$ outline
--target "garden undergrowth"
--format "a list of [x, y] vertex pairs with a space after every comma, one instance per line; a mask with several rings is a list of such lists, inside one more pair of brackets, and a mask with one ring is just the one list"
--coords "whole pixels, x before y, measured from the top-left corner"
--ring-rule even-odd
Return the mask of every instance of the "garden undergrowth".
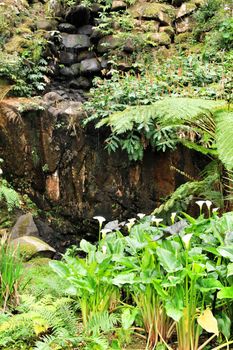
[[64, 254], [61, 261], [50, 261], [46, 259], [39, 259], [24, 266], [23, 276], [20, 280], [19, 301], [17, 305], [10, 302], [0, 316], [0, 348], [5, 349], [127, 349], [171, 349], [192, 350], [229, 348], [232, 343], [233, 269], [233, 213], [229, 212], [219, 216], [217, 209], [211, 209], [212, 202], [199, 201], [200, 216], [196, 219], [185, 213], [172, 213], [170, 226], [164, 225], [162, 219], [141, 214], [136, 218], [129, 220], [126, 225], [128, 232], [117, 227], [104, 226], [104, 218], [98, 216], [100, 239], [95, 245], [83, 239], [78, 247], [73, 247]]

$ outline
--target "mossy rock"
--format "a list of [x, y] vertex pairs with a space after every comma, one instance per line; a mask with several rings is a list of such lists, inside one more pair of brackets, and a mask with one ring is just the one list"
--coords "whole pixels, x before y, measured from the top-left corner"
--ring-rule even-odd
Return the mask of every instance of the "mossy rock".
[[53, 248], [48, 244], [36, 237], [30, 236], [24, 236], [15, 239], [11, 241], [12, 245], [19, 248], [20, 253], [23, 257], [25, 261], [27, 261], [36, 256], [43, 256], [48, 258], [52, 258], [56, 252], [54, 248]]
[[193, 34], [191, 33], [182, 33], [180, 34], [175, 36], [175, 44], [181, 44], [189, 42], [193, 40]]
[[15, 52], [19, 53], [23, 51], [29, 44], [29, 40], [25, 38], [24, 37], [19, 35], [15, 35], [9, 42], [5, 44], [5, 51], [10, 54], [11, 53], [15, 53]]
[[177, 11], [176, 16], [177, 20], [178, 19], [185, 16], [192, 14], [197, 8], [195, 1], [189, 1], [191, 2], [183, 3], [181, 6]]
[[97, 51], [100, 53], [105, 53], [111, 50], [113, 50], [123, 45], [122, 39], [119, 38], [111, 35], [107, 35], [109, 36], [106, 36], [101, 39], [100, 40], [97, 47]]
[[159, 33], [147, 33], [146, 38], [146, 42], [147, 42], [153, 46], [158, 46], [162, 45], [169, 46], [171, 43], [171, 39], [169, 35], [165, 32], [161, 32]]
[[174, 7], [170, 5], [157, 3], [138, 3], [129, 9], [130, 14], [135, 18], [153, 19], [158, 20], [164, 24], [167, 25], [171, 25], [174, 19], [175, 19], [176, 11]]
[[46, 257], [42, 257], [38, 256], [39, 257], [32, 258], [29, 262], [24, 265], [27, 267], [31, 267], [29, 268], [40, 266], [40, 267], [42, 266], [46, 266], [50, 264], [48, 263], [52, 260], [51, 259]]

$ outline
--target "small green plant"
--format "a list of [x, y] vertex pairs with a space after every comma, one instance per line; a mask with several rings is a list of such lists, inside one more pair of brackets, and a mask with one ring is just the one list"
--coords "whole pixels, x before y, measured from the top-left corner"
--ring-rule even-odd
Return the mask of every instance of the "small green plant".
[[3, 236], [0, 243], [0, 307], [5, 311], [8, 305], [17, 305], [18, 301], [18, 291], [19, 281], [22, 274], [22, 263], [19, 251], [17, 246], [15, 247], [11, 244], [8, 238]]
[[61, 277], [66, 279], [70, 283], [70, 288], [67, 289], [67, 293], [70, 293], [75, 298], [76, 298], [80, 307], [82, 315], [82, 321], [85, 328], [88, 325], [94, 317], [107, 311], [111, 308], [111, 303], [115, 300], [117, 300], [117, 288], [110, 283], [111, 274], [113, 271], [109, 267], [111, 259], [111, 255], [106, 255], [104, 251], [96, 251], [96, 247], [85, 240], [80, 241], [80, 250], [87, 254], [85, 259], [80, 258], [77, 256], [71, 256], [68, 251], [63, 257], [63, 261], [51, 262], [50, 265]]

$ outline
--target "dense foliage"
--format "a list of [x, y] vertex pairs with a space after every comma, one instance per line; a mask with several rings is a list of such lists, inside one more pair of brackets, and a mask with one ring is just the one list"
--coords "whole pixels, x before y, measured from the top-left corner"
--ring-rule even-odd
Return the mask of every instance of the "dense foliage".
[[220, 217], [215, 209], [211, 210], [211, 201], [199, 201], [200, 216], [196, 219], [184, 213], [179, 216], [174, 212], [171, 217], [171, 226], [165, 226], [160, 218], [139, 214], [140, 219], [131, 219], [126, 223], [128, 234], [123, 234], [121, 228], [108, 224], [103, 228], [104, 217], [95, 217], [100, 223], [101, 238], [96, 246], [82, 239], [80, 246], [68, 250], [61, 261], [52, 261], [50, 265], [57, 275], [42, 260], [27, 270], [20, 292], [20, 301], [16, 312], [0, 315], [0, 346], [5, 349], [100, 349], [123, 349], [135, 339], [146, 338], [143, 349], [171, 349], [172, 344], [183, 350], [194, 350], [208, 348], [207, 343], [212, 344], [211, 348], [216, 350], [232, 345], [232, 309], [233, 293], [232, 266], [233, 262], [232, 245], [233, 213], [229, 212]]

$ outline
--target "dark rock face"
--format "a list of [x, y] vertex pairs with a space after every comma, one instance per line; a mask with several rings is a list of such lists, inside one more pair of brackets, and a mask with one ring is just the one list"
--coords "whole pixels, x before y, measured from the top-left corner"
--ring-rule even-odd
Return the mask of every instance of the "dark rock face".
[[90, 10], [86, 7], [82, 5], [78, 5], [78, 6], [73, 7], [68, 10], [65, 17], [67, 22], [72, 24], [76, 26], [77, 27], [81, 27], [81, 26], [89, 24], [90, 16]]
[[78, 79], [73, 80], [69, 83], [69, 87], [76, 89], [82, 88], [80, 89], [88, 90], [91, 86], [90, 80], [85, 77], [80, 76]]
[[73, 63], [77, 62], [77, 54], [72, 52], [62, 51], [60, 53], [60, 62], [61, 64], [65, 64], [69, 65]]
[[78, 28], [77, 32], [80, 34], [89, 35], [91, 35], [93, 31], [93, 29], [92, 25], [85, 25], [83, 26], [79, 28]]
[[[85, 130], [81, 127], [81, 121], [83, 117], [82, 103], [61, 99], [62, 92], [50, 93], [44, 96], [45, 103], [43, 111], [29, 110], [24, 112], [16, 129], [14, 123], [6, 117], [1, 117], [0, 142], [0, 155], [4, 159], [3, 168], [4, 174], [11, 174], [14, 179], [14, 183], [17, 188], [23, 186], [39, 206], [46, 211], [56, 208], [62, 218], [69, 223], [66, 227], [66, 234], [62, 231], [62, 235], [55, 229], [54, 234], [54, 241], [57, 241], [56, 248], [62, 242], [66, 241], [68, 245], [90, 232], [90, 223], [93, 216], [98, 215], [105, 216], [108, 220], [128, 218], [134, 216], [139, 212], [149, 213], [160, 204], [160, 198], [164, 198], [185, 180], [171, 170], [171, 164], [194, 177], [197, 170], [195, 160], [189, 150], [185, 149], [164, 153], [154, 153], [148, 149], [142, 162], [130, 163], [127, 157], [123, 152], [115, 153], [109, 156], [104, 147], [103, 141], [105, 136], [93, 129]], [[12, 101], [12, 108], [16, 108], [16, 104]], [[80, 229], [73, 229], [78, 225]], [[43, 170], [46, 164], [46, 171]], [[54, 243], [50, 240], [50, 244]]]

